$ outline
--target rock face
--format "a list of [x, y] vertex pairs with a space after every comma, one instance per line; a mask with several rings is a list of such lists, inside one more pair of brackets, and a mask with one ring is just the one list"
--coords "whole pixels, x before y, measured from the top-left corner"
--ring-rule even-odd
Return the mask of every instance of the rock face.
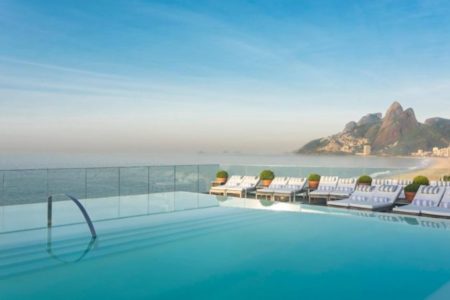
[[382, 115], [381, 113], [375, 113], [373, 114], [368, 114], [364, 116], [358, 121], [357, 125], [360, 126], [364, 125], [377, 123], [381, 121]]
[[380, 128], [374, 141], [372, 145], [373, 149], [376, 151], [392, 145], [399, 141], [401, 137], [410, 133], [417, 129], [419, 125], [417, 121], [413, 110], [409, 107], [405, 112], [399, 102], [394, 102], [389, 108], [386, 113], [382, 121]]
[[409, 108], [404, 111], [399, 102], [394, 102], [388, 109], [383, 119], [381, 113], [374, 113], [365, 115], [357, 122], [352, 121], [347, 123], [343, 131], [331, 136], [311, 141], [298, 150], [299, 153], [340, 153], [353, 154], [358, 152], [362, 152], [363, 146], [368, 144], [372, 146], [372, 151], [376, 154], [407, 155], [420, 149], [429, 150], [433, 147], [447, 147], [450, 143], [450, 120], [442, 118], [433, 118], [426, 120], [424, 124], [418, 122], [415, 116], [413, 109]]

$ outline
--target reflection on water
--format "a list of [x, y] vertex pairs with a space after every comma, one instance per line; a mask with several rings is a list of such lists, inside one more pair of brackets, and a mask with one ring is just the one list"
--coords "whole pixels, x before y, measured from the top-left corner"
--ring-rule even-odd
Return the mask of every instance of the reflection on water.
[[[250, 199], [185, 192], [169, 192], [117, 197], [111, 197], [88, 199], [79, 199], [86, 209], [94, 222], [124, 218], [159, 214], [174, 213], [182, 211], [204, 209], [218, 207], [251, 209], [273, 211], [281, 211], [308, 214], [319, 214], [343, 217], [358, 217], [369, 218], [377, 221], [440, 229], [450, 229], [450, 220], [400, 215], [391, 213], [382, 213], [366, 211], [334, 208], [295, 203], [278, 202], [262, 199]], [[37, 228], [46, 228], [47, 205], [43, 202], [25, 205], [0, 206], [0, 233]], [[59, 226], [84, 223], [83, 217], [70, 201], [59, 201], [53, 203], [53, 226]]]
[[450, 224], [449, 220], [445, 219], [435, 219], [423, 217], [407, 216], [392, 214], [384, 213], [386, 214], [379, 213], [359, 211], [355, 211], [353, 214], [360, 217], [371, 218], [375, 218], [379, 220], [384, 222], [397, 223], [401, 223], [406, 225], [426, 227], [427, 228], [441, 229], [445, 229], [450, 230]]
[[91, 237], [91, 238], [87, 244], [86, 248], [82, 251], [80, 252], [79, 256], [74, 258], [70, 260], [62, 258], [53, 252], [53, 246], [52, 229], [48, 227], [47, 234], [47, 248], [46, 250], [50, 257], [62, 263], [66, 264], [71, 263], [75, 263], [81, 261], [95, 246], [97, 242], [97, 240], [95, 237]]

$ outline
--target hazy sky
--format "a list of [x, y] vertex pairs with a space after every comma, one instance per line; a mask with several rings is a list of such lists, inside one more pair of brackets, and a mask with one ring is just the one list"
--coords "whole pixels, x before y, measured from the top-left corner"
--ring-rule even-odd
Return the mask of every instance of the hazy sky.
[[391, 102], [398, 100], [406, 107], [413, 106], [420, 121], [433, 116], [450, 117], [450, 1], [198, 1], [42, 1], [0, 0], [0, 152], [31, 151], [94, 151], [98, 152], [193, 151], [219, 151], [223, 150], [266, 153], [292, 151], [310, 139], [331, 134], [342, 129], [345, 123], [369, 112], [384, 112]]

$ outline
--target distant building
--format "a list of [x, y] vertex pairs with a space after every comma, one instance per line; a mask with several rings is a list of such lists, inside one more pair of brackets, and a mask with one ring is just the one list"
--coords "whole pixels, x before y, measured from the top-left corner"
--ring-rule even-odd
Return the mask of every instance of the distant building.
[[439, 156], [440, 150], [438, 147], [433, 147], [432, 150], [432, 154], [436, 156]]
[[444, 157], [450, 157], [450, 146], [448, 147], [442, 148], [434, 147], [433, 146], [432, 151], [425, 151], [421, 149], [414, 153], [411, 153], [412, 156], [416, 156], [423, 157], [427, 156]]
[[363, 155], [370, 155], [371, 153], [371, 146], [369, 145], [364, 145], [363, 148]]
[[443, 148], [439, 149], [439, 153], [438, 156], [443, 157], [450, 157], [450, 147], [446, 147], [448, 148]]

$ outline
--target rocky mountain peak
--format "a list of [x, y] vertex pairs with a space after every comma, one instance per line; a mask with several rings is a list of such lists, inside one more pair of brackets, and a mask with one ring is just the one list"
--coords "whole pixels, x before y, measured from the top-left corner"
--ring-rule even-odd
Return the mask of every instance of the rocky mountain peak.
[[382, 115], [381, 113], [372, 113], [364, 116], [358, 121], [357, 125], [360, 126], [376, 123], [381, 121]]
[[403, 108], [399, 102], [396, 101], [392, 103], [386, 112], [384, 119], [391, 119], [401, 115], [403, 112]]
[[412, 131], [416, 129], [419, 125], [416, 119], [415, 114], [412, 108], [408, 108], [405, 112], [399, 102], [394, 102], [388, 109], [382, 122], [376, 138], [373, 144], [374, 149], [381, 149], [392, 145], [399, 140], [402, 135], [405, 135]]

